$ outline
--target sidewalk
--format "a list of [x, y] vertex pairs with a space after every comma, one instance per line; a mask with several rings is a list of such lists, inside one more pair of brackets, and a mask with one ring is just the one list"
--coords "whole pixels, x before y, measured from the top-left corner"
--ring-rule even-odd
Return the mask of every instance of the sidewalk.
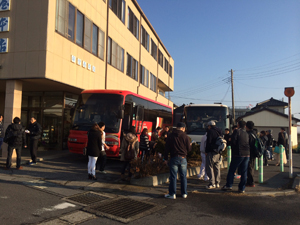
[[[106, 168], [107, 174], [101, 174], [97, 173], [98, 181], [88, 180], [86, 171], [87, 161], [85, 156], [70, 153], [67, 151], [53, 151], [51, 152], [37, 152], [41, 160], [37, 165], [31, 166], [24, 166], [23, 170], [18, 171], [13, 166], [11, 170], [0, 170], [0, 180], [25, 184], [26, 186], [42, 187], [43, 190], [53, 192], [59, 195], [65, 196], [86, 191], [91, 191], [117, 195], [128, 196], [144, 199], [156, 197], [162, 197], [168, 190], [168, 183], [154, 187], [143, 187], [127, 183], [120, 180], [120, 173], [121, 163], [117, 160], [108, 160]], [[289, 179], [289, 168], [287, 164], [285, 167], [285, 172], [281, 173], [279, 167], [276, 167], [274, 161], [270, 161], [268, 167], [264, 167], [264, 183], [258, 184], [258, 171], [255, 171], [255, 188], [246, 187], [246, 195], [286, 195], [296, 193], [293, 186], [294, 180], [298, 186], [300, 177], [296, 177], [300, 172], [300, 154], [293, 154], [294, 168], [293, 175], [297, 178]], [[209, 182], [200, 181], [196, 176], [188, 178], [188, 192], [198, 193], [217, 194], [224, 193], [221, 188], [226, 183], [227, 169], [221, 169], [221, 181], [220, 188], [216, 189], [207, 190], [205, 187]], [[235, 179], [233, 186], [233, 191], [227, 191], [225, 193], [236, 194], [238, 189], [238, 185], [239, 179]], [[21, 157], [24, 164], [30, 160], [29, 154], [24, 151], [24, 156]], [[1, 158], [0, 163], [0, 167], [5, 167], [5, 159]], [[180, 182], [178, 182], [177, 190], [180, 191]]]
[[[269, 166], [263, 166], [263, 183], [258, 183], [258, 171], [255, 170], [254, 178], [255, 182], [255, 187], [246, 187], [245, 194], [250, 195], [280, 195], [295, 194], [295, 185], [299, 185], [299, 178], [296, 174], [300, 174], [300, 154], [293, 154], [293, 163], [294, 161], [293, 174], [294, 178], [290, 179], [289, 176], [289, 164], [287, 163], [284, 168], [284, 172], [280, 172], [280, 166], [275, 166], [276, 162], [274, 161], [269, 161]], [[227, 168], [221, 170], [221, 181], [220, 188], [212, 189], [209, 190], [204, 187], [210, 183], [197, 179], [197, 176], [194, 176], [188, 179], [188, 187], [189, 191], [201, 192], [210, 193], [238, 193], [238, 184], [240, 181], [240, 179], [235, 179], [234, 182], [232, 191], [222, 191], [221, 189], [226, 183], [227, 172]]]

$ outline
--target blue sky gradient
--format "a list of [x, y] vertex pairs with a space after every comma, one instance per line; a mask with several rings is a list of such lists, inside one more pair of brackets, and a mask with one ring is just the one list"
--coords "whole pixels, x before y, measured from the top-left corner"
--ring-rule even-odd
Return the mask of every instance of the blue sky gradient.
[[[295, 95], [292, 99], [292, 113], [300, 113], [300, 1], [296, 0], [255, 0], [251, 1], [241, 0], [217, 0], [213, 1], [205, 0], [137, 0], [142, 9], [169, 52], [175, 61], [174, 70], [174, 92], [170, 93], [171, 99], [175, 104], [180, 105], [192, 102], [197, 104], [221, 102], [231, 107], [231, 91], [228, 80], [230, 68], [234, 70], [234, 80], [235, 106], [255, 106], [257, 103], [272, 98], [287, 101], [284, 92], [284, 87], [295, 87]], [[300, 119], [300, 114], [294, 115]]]

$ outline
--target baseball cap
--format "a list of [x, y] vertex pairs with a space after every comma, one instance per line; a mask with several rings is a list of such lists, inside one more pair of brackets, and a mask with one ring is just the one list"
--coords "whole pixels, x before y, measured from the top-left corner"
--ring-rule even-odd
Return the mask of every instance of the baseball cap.
[[207, 126], [215, 126], [217, 124], [213, 121], [209, 121], [207, 124]]

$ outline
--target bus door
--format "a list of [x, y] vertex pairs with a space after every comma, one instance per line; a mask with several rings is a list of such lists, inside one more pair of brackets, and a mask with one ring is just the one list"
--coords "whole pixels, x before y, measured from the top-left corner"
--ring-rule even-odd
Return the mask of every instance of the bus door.
[[124, 117], [122, 123], [122, 131], [129, 132], [131, 129], [133, 117], [133, 104], [131, 103], [125, 102], [124, 115]]
[[144, 115], [144, 107], [139, 105], [135, 107], [135, 112], [136, 112], [135, 116], [136, 114], [135, 123], [136, 133], [139, 134], [141, 133], [143, 129]]

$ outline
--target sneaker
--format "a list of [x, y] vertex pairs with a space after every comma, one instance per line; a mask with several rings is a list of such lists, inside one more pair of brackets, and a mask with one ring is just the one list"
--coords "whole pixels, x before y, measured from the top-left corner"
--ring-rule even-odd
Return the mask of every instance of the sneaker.
[[175, 195], [165, 194], [165, 198], [174, 199], [176, 199], [176, 195], [174, 194]]
[[207, 182], [211, 180], [208, 178], [204, 178], [204, 182], [205, 181]]
[[235, 175], [234, 174], [234, 179], [240, 179], [241, 177], [241, 175], [237, 175], [239, 174]]
[[183, 193], [182, 198], [186, 199], [187, 198], [187, 194], [184, 194]]
[[107, 174], [107, 172], [103, 170], [104, 171], [98, 171], [103, 174]]
[[243, 190], [238, 190], [238, 193], [245, 193], [245, 191]]
[[21, 166], [16, 168], [18, 170], [22, 170], [24, 168]]
[[36, 165], [38, 163], [34, 162], [29, 162], [28, 165]]
[[216, 186], [211, 184], [209, 185], [208, 186], [207, 184], [206, 189], [212, 189], [216, 188]]
[[198, 173], [197, 178], [200, 180], [204, 180], [204, 177], [199, 174]]
[[218, 184], [216, 184], [216, 188], [219, 188], [221, 186]]
[[247, 184], [246, 187], [255, 187], [255, 184]]
[[225, 184], [222, 188], [223, 191], [232, 190], [232, 187], [227, 187]]

